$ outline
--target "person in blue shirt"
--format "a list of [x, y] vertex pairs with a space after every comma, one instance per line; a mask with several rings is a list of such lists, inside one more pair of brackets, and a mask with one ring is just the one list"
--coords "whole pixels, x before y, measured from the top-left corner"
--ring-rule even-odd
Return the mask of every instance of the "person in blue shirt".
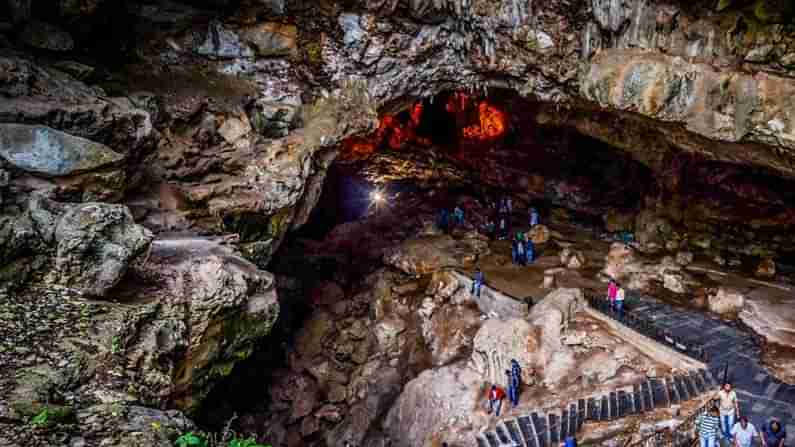
[[511, 252], [512, 262], [514, 265], [518, 265], [518, 240], [514, 239], [511, 242]]
[[517, 242], [517, 257], [518, 265], [525, 265], [526, 258], [525, 257], [525, 244], [523, 240], [519, 239]]
[[454, 213], [455, 223], [458, 226], [463, 225], [464, 221], [464, 211], [461, 207], [457, 205], [454, 209]]
[[438, 226], [441, 231], [445, 233], [449, 232], [448, 231], [449, 225], [449, 214], [447, 209], [441, 209], [440, 212], [438, 220]]
[[763, 443], [763, 447], [784, 447], [784, 442], [787, 434], [780, 422], [779, 419], [775, 417], [771, 419], [769, 423], [764, 424], [761, 432]]
[[539, 214], [537, 210], [534, 207], [530, 209], [529, 220], [530, 227], [532, 227], [539, 224]]
[[484, 282], [484, 275], [480, 268], [476, 268], [474, 279], [471, 290], [471, 294], [480, 297], [480, 291], [482, 286]]
[[534, 244], [532, 240], [528, 239], [525, 249], [526, 255], [526, 263], [531, 265], [534, 261], [535, 257], [535, 251]]
[[506, 372], [509, 377], [509, 398], [511, 402], [514, 407], [518, 406], [519, 398], [519, 394], [521, 383], [521, 367], [515, 359], [511, 359], [511, 370]]

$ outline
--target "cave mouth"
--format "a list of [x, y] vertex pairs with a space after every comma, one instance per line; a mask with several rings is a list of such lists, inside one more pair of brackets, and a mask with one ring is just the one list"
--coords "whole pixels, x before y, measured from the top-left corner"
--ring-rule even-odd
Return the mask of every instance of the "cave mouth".
[[[495, 90], [483, 95], [450, 91], [411, 104], [393, 113], [382, 113], [378, 129], [369, 135], [351, 137], [339, 144], [339, 155], [327, 172], [322, 193], [306, 224], [289, 234], [268, 268], [277, 275], [282, 312], [275, 328], [248, 359], [237, 363], [230, 375], [213, 389], [195, 419], [203, 426], [218, 432], [237, 414], [237, 429], [256, 432], [272, 423], [271, 414], [293, 411], [272, 398], [274, 389], [283, 393], [302, 384], [285, 381], [294, 367], [290, 355], [301, 344], [300, 335], [317, 330], [316, 315], [325, 312], [318, 303], [333, 283], [338, 295], [349, 297], [373, 286], [363, 281], [367, 275], [385, 267], [383, 253], [417, 234], [440, 209], [478, 202], [475, 208], [487, 214], [491, 204], [500, 197], [512, 197], [519, 214], [535, 206], [545, 221], [558, 220], [594, 230], [594, 239], [610, 240], [622, 231], [658, 238], [663, 250], [689, 250], [706, 255], [740, 259], [744, 268], [750, 268], [763, 256], [779, 253], [785, 271], [795, 260], [795, 239], [781, 234], [782, 229], [792, 229], [791, 216], [795, 216], [795, 182], [760, 169], [706, 159], [673, 149], [662, 168], [638, 160], [637, 153], [582, 133], [580, 128], [563, 123], [547, 124], [541, 116], [551, 105], [530, 100], [508, 90]], [[752, 242], [762, 249], [752, 252], [747, 249]], [[382, 193], [383, 203], [374, 200], [374, 193]], [[319, 434], [309, 438], [324, 446]], [[339, 349], [326, 343], [318, 349]], [[667, 241], [674, 240], [678, 245], [668, 248]], [[299, 430], [287, 421], [287, 429]], [[639, 217], [651, 213], [653, 218]]]

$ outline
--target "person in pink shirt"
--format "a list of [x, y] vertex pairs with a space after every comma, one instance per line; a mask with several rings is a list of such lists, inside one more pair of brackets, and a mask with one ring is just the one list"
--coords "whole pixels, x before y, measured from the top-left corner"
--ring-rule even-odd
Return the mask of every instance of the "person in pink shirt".
[[610, 308], [613, 309], [615, 308], [615, 300], [617, 295], [618, 289], [617, 284], [615, 280], [611, 278], [609, 282], [608, 287], [607, 297], [610, 303]]

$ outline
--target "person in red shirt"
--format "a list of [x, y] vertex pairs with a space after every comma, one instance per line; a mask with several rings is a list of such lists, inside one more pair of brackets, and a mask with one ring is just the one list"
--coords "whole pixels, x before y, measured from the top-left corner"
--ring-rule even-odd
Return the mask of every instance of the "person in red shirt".
[[488, 400], [489, 404], [488, 411], [489, 415], [493, 411], [496, 403], [496, 416], [499, 416], [503, 400], [506, 396], [505, 391], [500, 387], [496, 385], [492, 385], [489, 391], [488, 396]]

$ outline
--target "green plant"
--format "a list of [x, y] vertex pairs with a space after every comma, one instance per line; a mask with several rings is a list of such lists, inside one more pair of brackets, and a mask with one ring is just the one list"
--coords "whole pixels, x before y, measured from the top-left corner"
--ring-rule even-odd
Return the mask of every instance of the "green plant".
[[50, 417], [49, 411], [46, 409], [44, 409], [31, 419], [31, 424], [35, 426], [43, 426], [48, 424]]
[[258, 444], [254, 438], [242, 439], [235, 438], [229, 441], [228, 447], [272, 447], [269, 445]]
[[175, 442], [177, 447], [208, 447], [207, 442], [201, 437], [191, 432], [180, 435]]

